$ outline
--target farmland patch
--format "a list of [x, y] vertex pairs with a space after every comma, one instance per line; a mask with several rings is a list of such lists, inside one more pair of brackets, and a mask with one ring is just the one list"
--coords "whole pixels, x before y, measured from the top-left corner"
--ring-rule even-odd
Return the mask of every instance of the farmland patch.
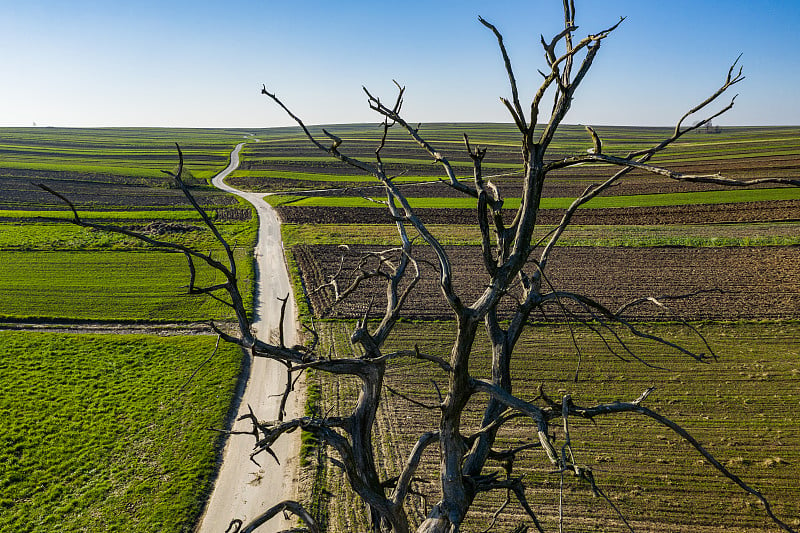
[[[720, 358], [711, 364], [703, 364], [651, 343], [630, 340], [631, 346], [651, 364], [665, 367], [661, 371], [613, 357], [593, 332], [561, 326], [540, 326], [528, 330], [514, 359], [515, 393], [533, 402], [540, 385], [556, 402], [569, 393], [578, 405], [632, 400], [653, 384], [657, 387], [646, 404], [686, 427], [733, 472], [755, 485], [775, 506], [775, 513], [790, 518], [800, 516], [800, 488], [795, 481], [800, 467], [800, 433], [792, 411], [800, 405], [800, 390], [795, 385], [800, 374], [800, 332], [796, 324], [708, 324], [699, 326]], [[577, 462], [592, 468], [597, 482], [637, 531], [763, 532], [765, 516], [760, 505], [707, 465], [697, 453], [670, 432], [632, 414], [626, 417], [596, 418], [594, 423], [572, 419], [572, 443]], [[421, 432], [437, 428], [436, 411], [426, 410], [389, 391], [383, 397], [378, 423], [380, 438], [375, 440], [383, 477], [398, 472]], [[536, 448], [514, 464], [514, 475], [524, 475], [528, 483], [528, 499], [547, 530], [557, 530], [559, 481], [546, 457]], [[628, 531], [613, 511], [601, 498], [594, 498], [588, 485], [566, 478], [564, 515], [584, 531]], [[399, 360], [390, 367], [386, 381], [395, 391], [425, 405], [435, 405], [438, 400], [433, 381], [443, 386], [447, 378], [433, 366], [414, 360]], [[338, 468], [328, 468], [325, 488], [334, 494], [320, 498], [336, 531], [364, 530], [365, 519]], [[452, 323], [399, 324], [397, 343], [386, 347], [387, 351], [417, 345], [421, 351], [447, 357], [455, 328]], [[434, 447], [425, 454], [413, 488], [427, 498], [409, 498], [412, 520], [418, 523], [438, 497], [438, 451]], [[346, 412], [358, 383], [315, 374], [322, 386], [319, 410], [333, 416]], [[332, 345], [334, 357], [352, 356], [345, 323], [320, 323], [325, 350]], [[485, 530], [504, 495], [480, 499], [464, 529], [471, 531]], [[511, 425], [498, 446], [513, 447], [537, 440], [535, 430], [526, 424]], [[647, 330], [693, 347], [700, 344], [688, 329], [673, 325], [658, 325]], [[480, 378], [490, 376], [489, 346], [483, 338], [476, 347], [472, 373]], [[495, 530], [510, 530], [524, 518], [524, 511], [513, 502], [499, 517]], [[479, 413], [471, 409], [463, 431], [478, 428]], [[580, 357], [573, 346], [573, 334], [582, 351]], [[550, 428], [561, 439], [561, 426]], [[572, 381], [579, 367], [579, 381]]]
[[[800, 216], [800, 200], [767, 202], [747, 202], [731, 204], [616, 208], [610, 209], [579, 209], [573, 218], [574, 223], [580, 225], [601, 225], [703, 224], [784, 221], [797, 221]], [[285, 204], [277, 208], [283, 222], [298, 224], [316, 223], [331, 224], [387, 224], [393, 222], [386, 209], [378, 207], [327, 207], [323, 209]], [[424, 222], [434, 224], [476, 224], [477, 218], [474, 209], [423, 208], [414, 210]], [[563, 215], [563, 209], [544, 209], [539, 212], [538, 223], [544, 225], [558, 224]], [[505, 219], [510, 220], [513, 216], [511, 209], [503, 212]]]
[[[0, 315], [3, 319], [47, 320], [55, 319], [121, 321], [192, 321], [229, 318], [230, 309], [207, 297], [187, 295], [188, 275], [186, 259], [183, 254], [150, 251], [132, 252], [30, 252], [0, 251], [0, 260], [4, 266], [0, 273]], [[242, 292], [250, 301], [253, 282], [250, 253], [242, 250], [238, 255], [240, 261]], [[203, 268], [198, 264], [198, 284], [212, 284], [220, 282], [210, 268]]]
[[[768, 223], [703, 225], [699, 224], [630, 226], [626, 225], [571, 225], [559, 240], [558, 246], [625, 246], [632, 247], [655, 246], [687, 246], [698, 247], [800, 245], [800, 222], [776, 222]], [[395, 224], [310, 224], [282, 224], [282, 237], [285, 246], [324, 244], [344, 245], [357, 244], [390, 245], [400, 246], [400, 241]], [[479, 228], [467, 225], [425, 224], [429, 231], [444, 245], [480, 245], [481, 237]], [[534, 236], [536, 242], [553, 230], [555, 226], [537, 226]], [[409, 227], [409, 234], [414, 237], [416, 232]]]
[[[693, 296], [665, 301], [677, 316], [655, 306], [642, 305], [626, 313], [627, 318], [639, 320], [673, 320], [678, 316], [693, 320], [716, 319], [757, 319], [800, 318], [800, 246], [784, 247], [691, 248], [561, 247], [554, 252], [550, 262], [548, 284], [557, 289], [588, 295], [613, 310], [628, 302], [645, 296], [662, 297]], [[374, 309], [381, 309], [382, 292], [377, 282], [365, 285], [333, 308], [336, 289], [327, 283], [341, 269], [344, 275], [337, 283], [341, 292], [357, 274], [357, 264], [367, 250], [380, 251], [386, 247], [314, 245], [292, 247], [312, 308], [317, 316], [360, 317], [376, 294]], [[422, 279], [409, 299], [406, 308], [408, 317], [435, 319], [450, 316], [449, 308], [439, 292], [433, 253], [424, 246], [415, 250], [421, 260]], [[452, 261], [456, 291], [467, 301], [475, 300], [483, 291], [480, 247], [459, 246], [448, 249]], [[547, 315], [532, 317], [544, 320], [563, 320], [563, 315], [555, 305]]]
[[159, 531], [191, 531], [214, 470], [219, 436], [206, 428], [223, 426], [240, 368], [241, 352], [224, 344], [190, 383], [190, 376], [214, 350], [214, 337], [204, 336], [160, 338], [156, 336], [78, 335], [0, 332], [0, 412], [4, 413], [0, 434], [0, 531], [124, 531], [133, 533]]

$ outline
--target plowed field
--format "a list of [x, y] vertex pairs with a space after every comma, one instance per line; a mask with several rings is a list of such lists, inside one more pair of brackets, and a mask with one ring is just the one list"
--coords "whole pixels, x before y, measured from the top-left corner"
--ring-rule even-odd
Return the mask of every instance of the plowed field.
[[[694, 294], [691, 298], [666, 301], [671, 309], [686, 319], [765, 319], [800, 318], [800, 246], [780, 247], [692, 248], [669, 248], [565, 247], [555, 251], [548, 268], [548, 280], [556, 289], [584, 294], [595, 299], [613, 310], [632, 300], [647, 296], [661, 297]], [[342, 267], [339, 288], [344, 289], [365, 252], [381, 249], [377, 247], [316, 245], [293, 247], [294, 252], [315, 316], [360, 317], [373, 297], [377, 298], [373, 309], [382, 310], [381, 297], [383, 293], [377, 282], [368, 283], [333, 308], [334, 290], [329, 286], [318, 290]], [[462, 246], [449, 248], [454, 273], [454, 283], [465, 302], [475, 300], [482, 290], [483, 270], [479, 247]], [[406, 317], [434, 319], [451, 316], [436, 284], [437, 272], [431, 265], [422, 262], [423, 279], [406, 305]], [[625, 314], [630, 318], [644, 320], [671, 320], [676, 317], [654, 306], [638, 306]], [[435, 258], [429, 249], [421, 247], [415, 250], [423, 261], [431, 262]], [[543, 319], [558, 320], [564, 318], [554, 307]], [[506, 311], [514, 301], [507, 301]]]
[[[748, 202], [729, 204], [616, 208], [610, 209], [580, 209], [573, 218], [573, 224], [594, 225], [702, 224], [744, 222], [792, 221], [800, 219], [800, 200], [768, 202]], [[382, 208], [370, 208], [281, 206], [277, 210], [285, 223], [304, 224], [311, 223], [334, 224], [387, 224], [393, 222], [387, 210]], [[427, 224], [477, 224], [477, 219], [474, 209], [446, 209], [427, 208], [414, 210]], [[557, 224], [563, 215], [563, 210], [553, 209], [544, 209], [539, 212], [538, 224]], [[514, 214], [509, 210], [506, 217], [510, 219]]]

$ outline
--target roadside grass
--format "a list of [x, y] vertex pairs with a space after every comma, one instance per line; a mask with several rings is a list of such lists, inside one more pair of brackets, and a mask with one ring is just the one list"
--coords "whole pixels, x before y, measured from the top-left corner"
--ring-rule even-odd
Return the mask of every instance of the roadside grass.
[[[657, 387], [645, 404], [684, 426], [729, 469], [766, 495], [777, 514], [792, 524], [800, 526], [800, 433], [792, 406], [800, 406], [800, 327], [799, 323], [693, 323], [708, 339], [720, 359], [707, 365], [668, 349], [630, 338], [634, 350], [662, 370], [614, 357], [591, 331], [551, 325], [534, 326], [525, 334], [514, 361], [515, 393], [533, 402], [541, 383], [546, 393], [558, 402], [569, 393], [577, 405], [633, 400], [650, 386]], [[632, 416], [598, 417], [592, 422], [571, 419], [572, 450], [578, 463], [592, 468], [598, 484], [638, 531], [762, 531], [770, 524], [759, 503], [717, 472], [675, 434], [643, 418]], [[437, 429], [436, 414], [390, 392], [381, 410], [376, 441], [383, 476], [387, 478], [400, 470], [420, 433]], [[546, 529], [558, 529], [559, 479], [546, 459], [535, 450], [514, 463], [514, 476], [524, 475], [529, 486], [528, 499]], [[590, 487], [568, 476], [564, 493], [566, 519], [578, 519], [582, 531], [628, 531], [613, 510], [600, 498], [593, 498]], [[446, 384], [447, 376], [430, 365], [411, 359], [394, 361], [387, 374], [387, 385], [420, 404], [436, 405], [438, 396], [434, 382]], [[385, 347], [387, 351], [416, 345], [421, 352], [447, 357], [455, 326], [449, 322], [398, 323], [395, 340]], [[366, 524], [356, 501], [339, 469], [328, 469], [324, 490], [330, 491], [327, 508], [334, 531], [360, 531]], [[321, 388], [320, 410], [335, 416], [342, 413], [359, 384], [318, 373], [314, 376]], [[334, 357], [350, 357], [347, 323], [330, 321], [319, 323], [325, 352], [332, 346]], [[484, 531], [506, 494], [480, 497], [464, 530]], [[424, 457], [416, 487], [435, 502], [439, 454], [434, 450]], [[689, 329], [677, 324], [640, 325], [649, 333], [661, 335], [697, 349], [704, 349]], [[531, 442], [530, 424], [510, 424], [499, 445], [505, 449]], [[491, 373], [486, 339], [478, 341], [470, 371], [474, 376], [488, 378]], [[510, 530], [525, 517], [521, 508], [513, 502], [499, 517], [495, 530]], [[464, 431], [480, 426], [480, 414], [474, 409], [464, 420]], [[420, 522], [426, 505], [415, 499], [411, 502], [413, 522]], [[549, 429], [563, 442], [563, 431], [559, 422]], [[572, 335], [581, 348], [580, 356], [573, 347]]]
[[[717, 204], [800, 199], [800, 188], [785, 187], [770, 189], [746, 189], [676, 193], [611, 196], [596, 197], [581, 207], [587, 208], [618, 208], [687, 205], [713, 205]], [[274, 206], [288, 205], [307, 207], [342, 207], [377, 208], [380, 204], [361, 197], [312, 197], [288, 194], [267, 196], [267, 201]], [[476, 200], [472, 198], [413, 197], [407, 199], [412, 208], [476, 208]], [[541, 209], [567, 209], [575, 198], [541, 198]], [[508, 209], [519, 208], [520, 198], [507, 198], [503, 206]]]
[[[620, 246], [635, 247], [680, 246], [703, 247], [740, 246], [777, 246], [800, 245], [800, 222], [777, 222], [768, 223], [699, 225], [618, 226], [608, 225], [586, 226], [570, 226], [559, 242], [559, 246]], [[312, 245], [401, 245], [396, 226], [388, 224], [282, 224], [283, 244], [288, 248], [299, 244]], [[479, 229], [474, 226], [433, 224], [425, 226], [444, 245], [478, 246], [482, 243]], [[553, 230], [555, 226], [541, 226], [535, 231], [534, 242], [543, 237]], [[417, 239], [418, 245], [425, 245], [424, 241]], [[409, 230], [411, 237], [416, 235], [415, 231]]]
[[[189, 278], [186, 258], [182, 254], [153, 251], [108, 251], [98, 252], [60, 251], [56, 252], [20, 251], [0, 251], [0, 315], [2, 319], [49, 320], [158, 321], [183, 322], [213, 319], [223, 320], [231, 316], [230, 309], [208, 297], [188, 295], [186, 289]], [[252, 266], [252, 253], [249, 249], [237, 251], [241, 289], [249, 309], [252, 304], [253, 271]], [[197, 264], [197, 282], [200, 287], [222, 282], [211, 269]]]
[[191, 531], [208, 490], [221, 438], [207, 428], [224, 426], [242, 357], [240, 350], [224, 343], [190, 383], [190, 377], [213, 352], [215, 339], [211, 336], [79, 335], [21, 332], [0, 332], [0, 459], [0, 530], [49, 533], [56, 531], [124, 531], [128, 532]]

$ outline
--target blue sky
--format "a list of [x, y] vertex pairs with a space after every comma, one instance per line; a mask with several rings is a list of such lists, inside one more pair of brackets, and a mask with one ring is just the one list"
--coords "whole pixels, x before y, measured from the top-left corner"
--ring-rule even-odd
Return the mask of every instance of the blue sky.
[[[394, 96], [393, 78], [407, 87], [405, 111], [409, 121], [510, 121], [498, 97], [510, 94], [494, 36], [476, 21], [479, 14], [503, 31], [521, 86], [521, 97], [530, 99], [540, 78], [535, 69], [544, 68], [539, 35], [552, 36], [563, 27], [560, 0], [422, 0], [384, 1], [259, 0], [193, 1], [1, 0], [0, 5], [0, 125], [227, 127], [267, 127], [291, 124], [259, 91], [263, 82], [310, 124], [377, 121], [366, 105], [362, 85], [388, 100]], [[627, 16], [624, 24], [605, 42], [590, 75], [578, 93], [567, 123], [642, 125], [671, 125], [686, 109], [718, 87], [732, 61], [741, 53], [747, 79], [735, 87], [737, 107], [719, 121], [729, 125], [800, 124], [800, 64], [796, 40], [800, 19], [800, 3], [796, 0], [671, 0], [576, 0], [578, 35], [596, 32]]]

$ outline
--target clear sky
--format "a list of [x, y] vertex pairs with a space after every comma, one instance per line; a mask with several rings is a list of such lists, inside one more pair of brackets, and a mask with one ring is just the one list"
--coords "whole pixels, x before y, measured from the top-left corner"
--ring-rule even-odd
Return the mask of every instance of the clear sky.
[[[291, 123], [260, 91], [263, 82], [310, 124], [377, 121], [366, 105], [361, 85], [388, 100], [394, 96], [393, 78], [407, 87], [405, 115], [412, 122], [457, 121], [511, 121], [497, 97], [510, 95], [494, 36], [476, 20], [480, 14], [503, 32], [522, 87], [522, 98], [530, 99], [540, 78], [535, 69], [544, 69], [539, 35], [550, 38], [563, 27], [560, 0], [192, 0], [0, 0], [0, 125], [224, 127], [273, 127]], [[799, 0], [576, 0], [578, 35], [596, 32], [628, 17], [606, 42], [566, 121], [570, 123], [635, 125], [672, 125], [679, 114], [717, 88], [729, 65], [741, 53], [747, 79], [736, 87], [737, 107], [719, 121], [727, 125], [800, 125], [800, 56], [797, 52], [800, 5]]]

